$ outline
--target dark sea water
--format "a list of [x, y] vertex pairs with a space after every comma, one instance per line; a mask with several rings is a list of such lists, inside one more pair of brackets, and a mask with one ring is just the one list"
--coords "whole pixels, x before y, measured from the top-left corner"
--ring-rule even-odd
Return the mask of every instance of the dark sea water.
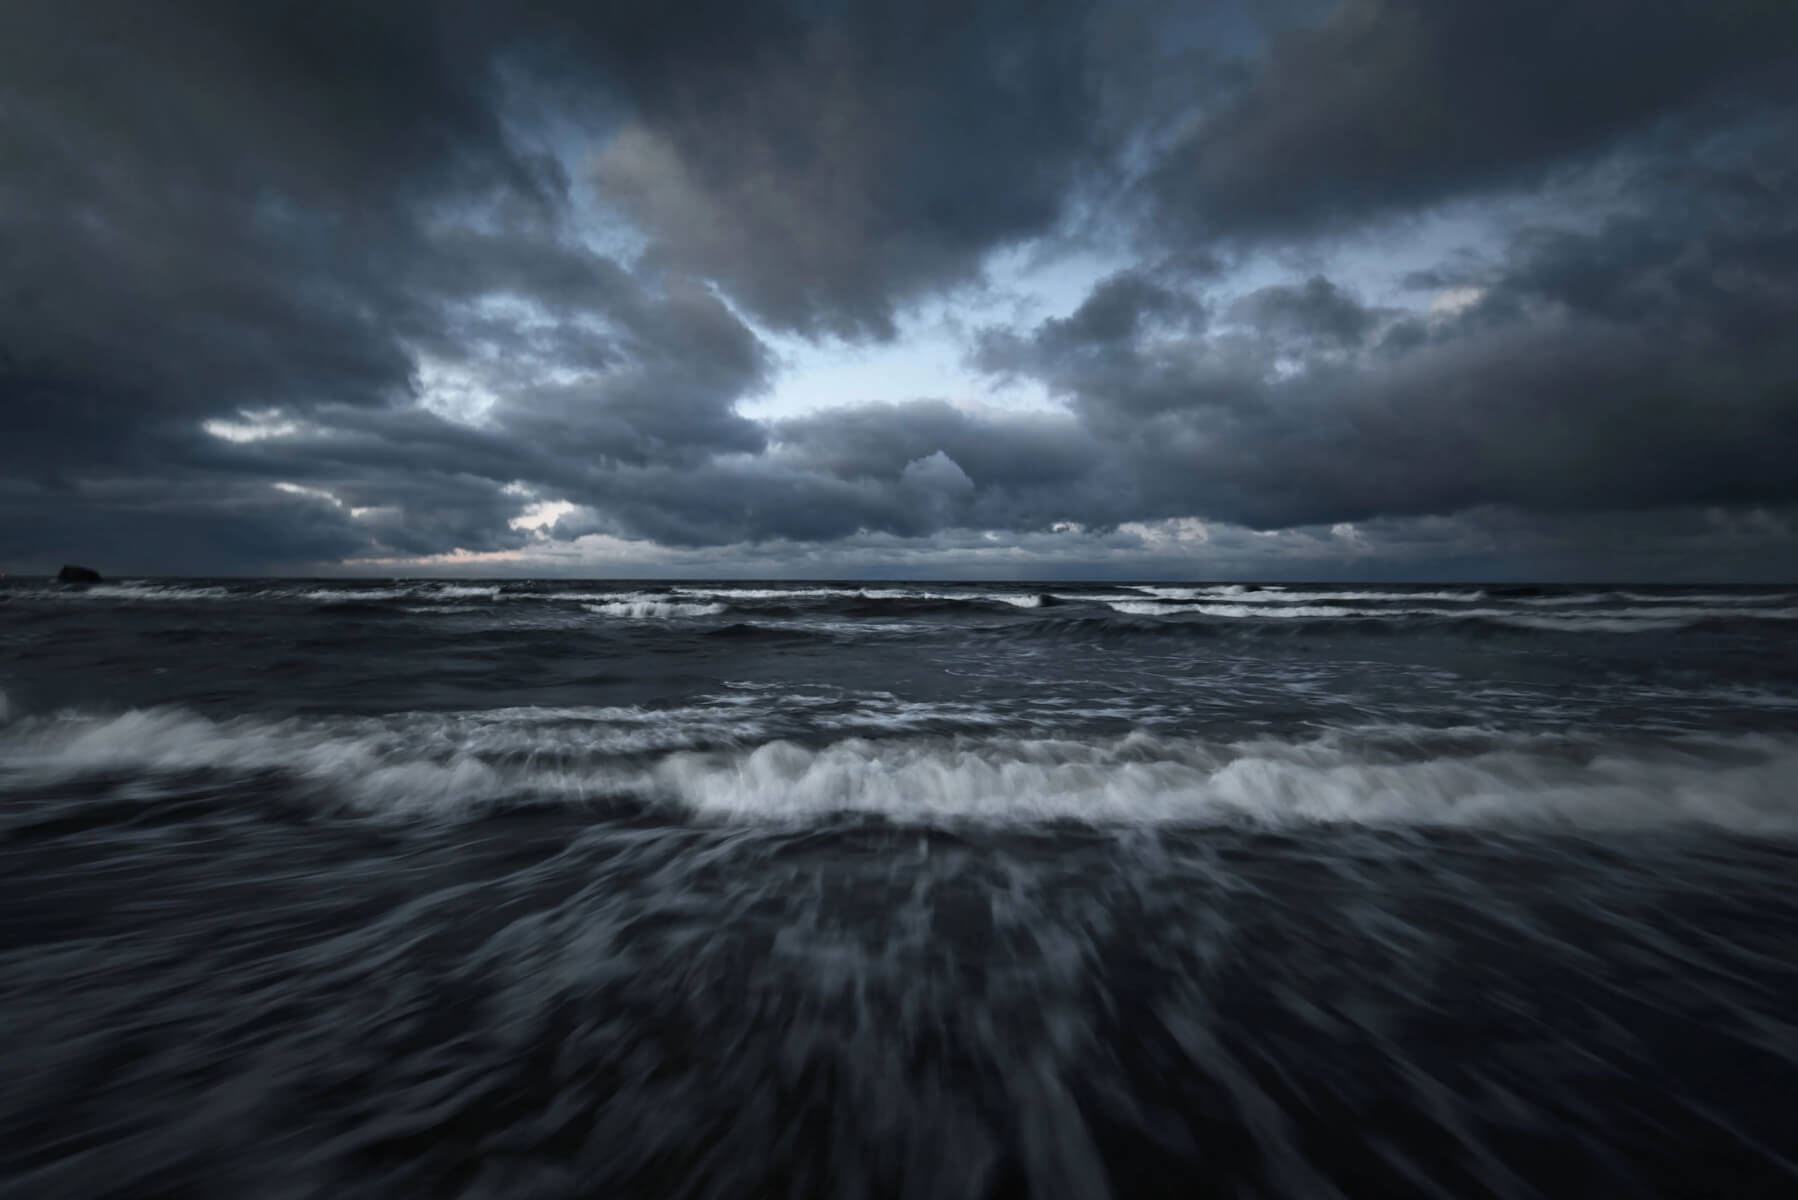
[[25, 1197], [493, 1197], [1786, 1196], [1798, 1194], [1798, 594], [1786, 589], [1247, 587], [135, 581], [76, 590], [16, 579], [0, 587], [0, 1194]]

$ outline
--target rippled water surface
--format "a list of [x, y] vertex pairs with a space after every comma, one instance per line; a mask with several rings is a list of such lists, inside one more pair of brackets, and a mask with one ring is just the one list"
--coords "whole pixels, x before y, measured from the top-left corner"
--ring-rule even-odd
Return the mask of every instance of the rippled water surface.
[[184, 581], [0, 584], [0, 1194], [25, 1196], [1521, 1196], [1798, 1194], [1791, 1111], [1798, 1088], [1798, 591], [1770, 589]]

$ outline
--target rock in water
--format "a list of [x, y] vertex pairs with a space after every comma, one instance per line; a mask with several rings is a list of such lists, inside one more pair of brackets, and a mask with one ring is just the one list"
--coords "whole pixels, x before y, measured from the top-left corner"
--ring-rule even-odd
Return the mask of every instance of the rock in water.
[[59, 582], [89, 584], [101, 582], [101, 575], [93, 569], [76, 565], [63, 565], [58, 575]]

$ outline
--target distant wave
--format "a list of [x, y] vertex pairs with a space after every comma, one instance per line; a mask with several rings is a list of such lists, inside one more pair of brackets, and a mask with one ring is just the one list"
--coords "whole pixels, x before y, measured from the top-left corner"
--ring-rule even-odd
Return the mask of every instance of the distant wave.
[[227, 588], [215, 586], [186, 586], [170, 584], [135, 583], [105, 583], [73, 589], [61, 589], [49, 594], [87, 601], [186, 602], [227, 599], [233, 595]]
[[249, 593], [250, 598], [296, 599], [321, 604], [344, 603], [364, 603], [380, 601], [422, 598], [426, 594], [422, 589], [400, 588], [315, 588], [294, 592], [273, 589]]
[[354, 719], [218, 721], [176, 709], [137, 711], [110, 717], [21, 718], [0, 730], [0, 776], [15, 788], [121, 775], [133, 780], [120, 794], [143, 806], [191, 787], [194, 772], [284, 776], [323, 803], [387, 819], [460, 819], [519, 804], [628, 802], [681, 810], [699, 819], [811, 823], [854, 812], [906, 823], [1253, 824], [1487, 825], [1543, 822], [1591, 827], [1699, 823], [1749, 831], [1798, 833], [1798, 736], [1691, 736], [1649, 744], [1600, 737], [1392, 726], [1333, 729], [1309, 737], [1217, 740], [1136, 733], [1118, 737], [903, 736], [906, 724], [934, 719], [930, 706], [895, 706], [885, 719], [896, 736], [843, 738], [814, 746], [770, 736], [763, 709], [751, 693], [739, 705], [681, 709], [519, 709]]
[[664, 620], [686, 617], [712, 616], [725, 612], [727, 606], [721, 603], [687, 603], [651, 598], [635, 598], [599, 604], [590, 604], [583, 606], [590, 612], [605, 616], [639, 620]]
[[1485, 598], [1485, 590], [1421, 591], [1404, 589], [1328, 591], [1282, 587], [1265, 587], [1251, 588], [1244, 585], [1176, 586], [1143, 585], [1136, 589], [1147, 595], [1169, 600], [1200, 600], [1225, 599], [1238, 604], [1262, 603], [1285, 604], [1348, 600], [1365, 601], [1421, 601], [1428, 600], [1473, 602]]
[[1513, 602], [1535, 607], [1558, 607], [1624, 603], [1645, 604], [1695, 604], [1762, 605], [1789, 603], [1794, 597], [1793, 593], [1750, 592], [1734, 593], [1672, 591], [1659, 593], [1649, 593], [1626, 591], [1586, 592], [1552, 596], [1517, 596]]
[[[1707, 621], [1798, 621], [1798, 609], [1715, 608], [1671, 605], [1617, 608], [1588, 613], [1546, 613], [1497, 608], [1384, 607], [1302, 604], [1267, 606], [1242, 603], [1216, 604], [1137, 600], [1107, 601], [1112, 610], [1132, 616], [1191, 616], [1246, 621], [1341, 621], [1364, 620], [1388, 622], [1406, 620], [1479, 621], [1543, 631], [1586, 632], [1641, 632], [1680, 628]], [[1407, 596], [1392, 596], [1393, 600], [1407, 600]]]
[[1718, 632], [1798, 622], [1791, 591], [1576, 589], [1570, 591], [1520, 586], [1429, 590], [1365, 587], [1335, 589], [1294, 585], [906, 585], [668, 583], [614, 586], [523, 581], [242, 582], [123, 580], [81, 589], [32, 584], [0, 591], [0, 601], [43, 612], [61, 611], [63, 606], [256, 604], [309, 606], [320, 615], [478, 618], [483, 611], [595, 617], [706, 630], [712, 618], [729, 615], [741, 623], [775, 621], [791, 634], [796, 625], [819, 635], [883, 635], [901, 624], [927, 631], [931, 622], [998, 628], [1005, 636], [1169, 633], [1155, 623], [1177, 624], [1183, 636], [1201, 636], [1208, 625], [1235, 633], [1269, 633], [1285, 625], [1309, 638], [1336, 634], [1387, 637], [1432, 630], [1481, 635], [1496, 633], [1620, 635], [1695, 630]]

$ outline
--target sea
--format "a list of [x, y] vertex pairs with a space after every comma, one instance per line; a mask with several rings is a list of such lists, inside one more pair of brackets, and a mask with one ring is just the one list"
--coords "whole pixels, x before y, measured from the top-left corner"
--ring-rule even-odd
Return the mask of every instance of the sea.
[[1028, 1197], [1790, 1196], [1798, 1193], [1798, 589], [1733, 587], [487, 581], [121, 580], [81, 588], [15, 578], [0, 584], [0, 1194], [9, 1197]]

